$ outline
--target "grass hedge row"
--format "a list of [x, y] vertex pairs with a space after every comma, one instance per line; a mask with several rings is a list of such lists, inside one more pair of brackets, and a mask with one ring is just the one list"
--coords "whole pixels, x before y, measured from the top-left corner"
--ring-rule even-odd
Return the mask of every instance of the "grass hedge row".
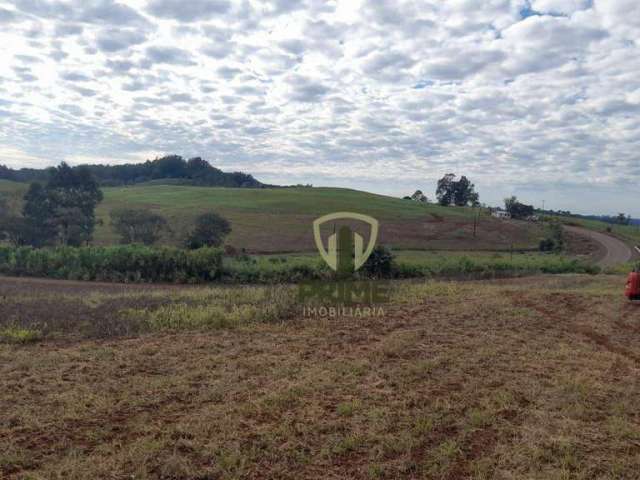
[[[241, 260], [230, 257], [224, 259], [220, 249], [204, 248], [193, 251], [167, 247], [151, 247], [135, 245], [104, 247], [64, 247], [37, 249], [29, 247], [0, 247], [0, 274], [19, 276], [30, 276], [77, 280], [89, 280], [119, 282], [147, 282], [198, 283], [212, 281], [261, 284], [294, 283], [307, 280], [331, 279], [334, 273], [320, 260], [312, 256], [298, 256], [274, 258], [247, 257]], [[417, 261], [394, 261], [386, 278], [431, 278], [444, 277], [481, 278], [504, 277], [537, 273], [598, 273], [598, 267], [558, 255], [517, 255], [512, 258], [484, 256], [443, 256], [438, 255]], [[364, 268], [356, 273], [358, 277], [365, 278]]]
[[[571, 273], [595, 274], [600, 271], [599, 267], [577, 260], [558, 255], [516, 255], [511, 258], [507, 256], [456, 256], [438, 255], [414, 261], [406, 260], [394, 260], [385, 278], [407, 279], [412, 278], [494, 278], [516, 276], [528, 274], [548, 273], [552, 274]], [[241, 261], [230, 258], [225, 259], [221, 278], [230, 283], [294, 283], [306, 280], [330, 280], [334, 274], [320, 259], [313, 257], [292, 256], [288, 257], [249, 258]], [[361, 279], [367, 279], [364, 267], [354, 275]]]
[[103, 247], [61, 247], [37, 249], [30, 247], [0, 247], [0, 273], [8, 275], [45, 277], [61, 279], [106, 281], [113, 282], [151, 282], [196, 283], [218, 279], [222, 271], [222, 253], [220, 249], [208, 248], [192, 250], [164, 247], [157, 248], [135, 245]]

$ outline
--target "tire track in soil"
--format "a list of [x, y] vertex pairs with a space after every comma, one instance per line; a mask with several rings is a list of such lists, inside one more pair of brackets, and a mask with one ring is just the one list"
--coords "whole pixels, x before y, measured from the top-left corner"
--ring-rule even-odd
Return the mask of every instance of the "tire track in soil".
[[[560, 302], [556, 301], [554, 306], [546, 307], [539, 304], [528, 298], [520, 297], [513, 299], [518, 306], [522, 306], [533, 310], [554, 321], [558, 326], [565, 327], [566, 331], [584, 336], [599, 346], [612, 353], [624, 356], [640, 365], [640, 356], [623, 346], [614, 344], [608, 336], [599, 333], [587, 326], [578, 323], [574, 321], [568, 320], [569, 316], [575, 317], [587, 311], [587, 306], [581, 303], [582, 298], [568, 294], [554, 294], [549, 296], [549, 299], [557, 298]], [[562, 314], [557, 312], [567, 308], [571, 311]]]

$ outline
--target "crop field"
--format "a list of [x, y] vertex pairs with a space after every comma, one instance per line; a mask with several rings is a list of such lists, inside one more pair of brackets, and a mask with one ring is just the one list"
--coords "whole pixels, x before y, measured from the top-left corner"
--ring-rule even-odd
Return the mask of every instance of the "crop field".
[[0, 479], [187, 479], [288, 478], [561, 479], [636, 479], [640, 466], [640, 310], [622, 297], [624, 275], [554, 275], [502, 280], [457, 282], [433, 281], [394, 282], [382, 317], [303, 317], [293, 287], [193, 287], [124, 285], [0, 278]]
[[[110, 224], [109, 212], [118, 207], [141, 208], [166, 216], [170, 227], [160, 243], [178, 245], [198, 214], [212, 209], [231, 220], [233, 230], [226, 243], [239, 250], [244, 248], [253, 253], [294, 252], [315, 250], [312, 231], [312, 221], [322, 215], [339, 211], [352, 211], [369, 215], [379, 220], [381, 227], [379, 242], [400, 248], [468, 250], [508, 250], [512, 245], [516, 248], [535, 248], [546, 233], [540, 226], [525, 222], [503, 222], [484, 214], [479, 216], [475, 238], [473, 232], [475, 211], [470, 208], [443, 207], [431, 204], [426, 205], [411, 201], [353, 190], [334, 188], [304, 188], [242, 189], [143, 184], [129, 187], [103, 188], [104, 200], [95, 211], [100, 221], [94, 236], [96, 245], [116, 244], [118, 239]], [[15, 199], [20, 197], [26, 189], [27, 185], [4, 181], [0, 183], [0, 190]]]

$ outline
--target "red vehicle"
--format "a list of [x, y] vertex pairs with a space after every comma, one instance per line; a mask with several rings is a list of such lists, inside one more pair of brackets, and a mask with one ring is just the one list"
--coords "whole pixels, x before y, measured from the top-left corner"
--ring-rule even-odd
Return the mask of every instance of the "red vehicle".
[[631, 300], [640, 300], [640, 267], [629, 274], [625, 290], [625, 295]]

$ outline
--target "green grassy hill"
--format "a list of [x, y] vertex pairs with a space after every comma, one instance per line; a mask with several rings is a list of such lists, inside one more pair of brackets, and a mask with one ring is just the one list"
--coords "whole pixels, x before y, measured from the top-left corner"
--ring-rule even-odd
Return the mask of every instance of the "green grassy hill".
[[14, 182], [2, 179], [0, 179], [0, 198], [4, 198], [10, 201], [13, 207], [17, 206], [20, 197], [25, 193], [28, 187], [28, 184]]
[[[512, 244], [517, 248], [535, 248], [543, 233], [541, 227], [530, 223], [501, 221], [484, 214], [480, 216], [475, 239], [473, 235], [474, 210], [467, 208], [443, 207], [436, 205], [425, 205], [410, 201], [348, 189], [330, 188], [292, 188], [256, 189], [215, 188], [172, 185], [138, 185], [129, 187], [103, 188], [104, 200], [97, 209], [97, 214], [102, 223], [96, 230], [95, 239], [96, 244], [117, 243], [117, 238], [109, 225], [109, 211], [119, 207], [144, 208], [162, 214], [168, 219], [172, 232], [162, 240], [167, 244], [178, 244], [198, 214], [212, 209], [231, 220], [233, 231], [226, 243], [238, 248], [245, 248], [252, 252], [314, 251], [312, 221], [319, 216], [338, 211], [350, 211], [371, 215], [379, 220], [381, 227], [379, 243], [410, 249], [491, 250], [509, 249]], [[0, 190], [19, 197], [28, 187], [24, 184], [1, 181]]]

